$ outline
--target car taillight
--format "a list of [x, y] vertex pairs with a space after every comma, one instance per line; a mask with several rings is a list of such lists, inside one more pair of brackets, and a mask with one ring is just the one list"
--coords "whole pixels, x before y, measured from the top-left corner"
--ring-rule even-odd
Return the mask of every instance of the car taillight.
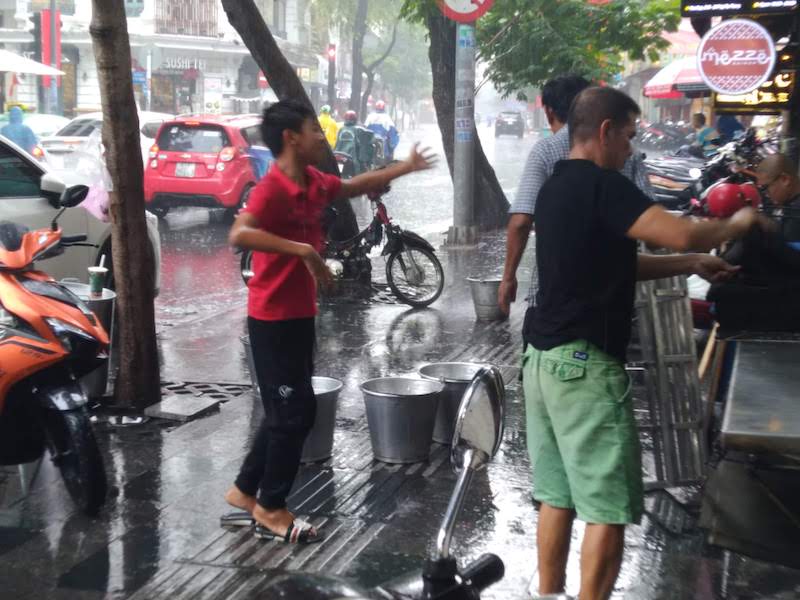
[[45, 155], [44, 151], [41, 147], [37, 145], [33, 149], [31, 153], [35, 158], [39, 160], [43, 160], [45, 159]]
[[236, 156], [236, 149], [233, 147], [224, 147], [219, 154], [219, 160], [223, 162], [229, 162], [233, 160]]
[[150, 148], [149, 153], [149, 157], [152, 159], [156, 159], [159, 151], [159, 147], [155, 144]]

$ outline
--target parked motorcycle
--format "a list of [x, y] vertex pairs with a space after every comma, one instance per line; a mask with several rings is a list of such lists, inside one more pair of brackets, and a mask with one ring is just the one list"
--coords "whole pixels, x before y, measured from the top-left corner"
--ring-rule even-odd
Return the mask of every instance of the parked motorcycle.
[[[345, 241], [327, 241], [321, 255], [339, 280], [369, 284], [372, 278], [372, 262], [370, 256], [372, 249], [383, 244], [382, 256], [386, 257], [386, 272], [387, 282], [394, 295], [404, 303], [417, 307], [428, 306], [438, 299], [444, 288], [444, 271], [433, 246], [422, 237], [393, 223], [382, 200], [382, 196], [391, 190], [388, 185], [383, 191], [367, 194], [375, 212], [372, 222], [355, 236]], [[252, 276], [252, 252], [246, 249], [242, 254], [240, 264], [242, 277], [246, 284]]]
[[85, 245], [86, 235], [63, 236], [57, 221], [65, 209], [81, 204], [90, 190], [85, 186], [66, 187], [45, 173], [41, 185], [43, 193], [58, 199], [62, 209], [54, 218], [50, 228], [31, 231], [26, 227], [12, 222], [0, 222], [0, 464], [22, 464], [40, 458], [47, 447], [55, 465], [59, 468], [68, 492], [81, 510], [90, 515], [96, 514], [105, 501], [107, 484], [103, 462], [92, 428], [87, 408], [87, 399], [76, 379], [99, 367], [108, 357], [109, 337], [96, 316], [77, 296], [44, 273], [33, 269], [33, 262], [60, 255], [67, 246]]
[[451, 552], [453, 531], [464, 502], [469, 484], [475, 472], [483, 469], [496, 454], [503, 436], [505, 407], [504, 386], [499, 370], [492, 366], [486, 366], [477, 373], [461, 400], [451, 451], [451, 460], [460, 475], [437, 535], [435, 549], [431, 553], [422, 570], [405, 575], [367, 591], [342, 579], [315, 574], [296, 572], [276, 576], [265, 586], [259, 589], [259, 598], [301, 598], [309, 600], [359, 599], [364, 600], [480, 600], [481, 591], [501, 580], [504, 575], [504, 564], [497, 555], [485, 554], [461, 570]]
[[702, 205], [704, 194], [714, 184], [723, 180], [738, 184], [755, 181], [754, 169], [764, 157], [778, 151], [773, 139], [759, 139], [755, 129], [750, 129], [740, 138], [720, 148], [716, 155], [709, 160], [705, 160], [689, 156], [667, 156], [657, 159], [649, 159], [645, 161], [650, 181], [656, 195], [656, 199], [668, 209], [688, 211], [698, 215], [698, 203]]

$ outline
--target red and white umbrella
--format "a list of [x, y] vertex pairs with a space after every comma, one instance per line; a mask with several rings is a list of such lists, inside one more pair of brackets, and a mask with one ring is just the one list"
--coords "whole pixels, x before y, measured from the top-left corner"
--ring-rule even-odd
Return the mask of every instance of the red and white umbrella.
[[686, 57], [675, 61], [664, 67], [653, 76], [644, 87], [644, 96], [651, 98], [683, 98], [683, 92], [692, 91], [703, 91], [708, 89], [698, 71], [695, 57]]

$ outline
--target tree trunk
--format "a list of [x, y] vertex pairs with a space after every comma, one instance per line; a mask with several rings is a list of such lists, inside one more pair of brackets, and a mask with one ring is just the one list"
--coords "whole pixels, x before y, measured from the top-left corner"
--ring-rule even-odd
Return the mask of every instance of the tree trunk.
[[115, 387], [116, 402], [123, 406], [141, 409], [160, 400], [160, 378], [154, 308], [155, 264], [146, 224], [139, 126], [131, 78], [131, 53], [123, 0], [92, 0], [93, 12], [90, 28], [99, 79], [103, 119], [102, 135], [106, 162], [115, 190], [110, 194], [110, 211], [112, 227], [112, 255], [117, 297], [116, 306], [119, 339], [120, 365]]
[[[314, 110], [314, 108], [295, 70], [282, 53], [253, 0], [222, 0], [222, 4], [231, 25], [235, 28], [279, 99], [291, 99], [305, 104]], [[359, 233], [355, 214], [349, 201], [344, 200], [336, 203], [338, 217], [328, 233], [329, 237], [336, 240], [346, 239]], [[325, 160], [317, 167], [328, 173], [339, 175], [338, 167], [332, 152], [328, 151]]]
[[367, 71], [367, 85], [362, 96], [359, 112], [359, 116], [362, 121], [366, 118], [367, 114], [367, 107], [370, 94], [371, 95], [374, 83], [375, 77], [375, 71]]
[[[456, 27], [454, 22], [437, 12], [426, 19], [430, 40], [429, 56], [433, 75], [433, 97], [438, 123], [451, 176], [453, 172], [455, 102], [455, 75]], [[494, 170], [486, 157], [476, 130], [474, 130], [475, 148], [475, 215], [478, 227], [487, 230], [503, 227], [507, 223], [509, 204], [501, 187]]]
[[349, 110], [358, 110], [361, 102], [362, 80], [362, 75], [364, 71], [363, 56], [363, 47], [367, 29], [367, 20], [369, 4], [369, 0], [358, 0], [354, 24], [353, 43], [352, 49], [353, 65], [352, 74], [351, 95], [349, 105]]
[[376, 70], [381, 66], [390, 55], [396, 43], [398, 30], [399, 20], [393, 25], [392, 38], [384, 53], [379, 58], [369, 65], [365, 66], [363, 69], [367, 76], [367, 86], [361, 98], [358, 110], [362, 120], [366, 118], [367, 106], [369, 97], [372, 91], [376, 74]]

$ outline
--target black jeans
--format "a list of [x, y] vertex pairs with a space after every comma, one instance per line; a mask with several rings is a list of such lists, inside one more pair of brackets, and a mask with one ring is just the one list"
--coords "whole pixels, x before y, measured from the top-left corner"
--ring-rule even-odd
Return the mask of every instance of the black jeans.
[[265, 417], [258, 430], [251, 449], [244, 462], [235, 483], [240, 490], [249, 495], [258, 495], [258, 504], [267, 509], [286, 508], [286, 500], [298, 471], [304, 442], [314, 423], [316, 411], [316, 402], [312, 385], [313, 357], [315, 342], [314, 318], [279, 321], [262, 321], [248, 317], [248, 329]]

